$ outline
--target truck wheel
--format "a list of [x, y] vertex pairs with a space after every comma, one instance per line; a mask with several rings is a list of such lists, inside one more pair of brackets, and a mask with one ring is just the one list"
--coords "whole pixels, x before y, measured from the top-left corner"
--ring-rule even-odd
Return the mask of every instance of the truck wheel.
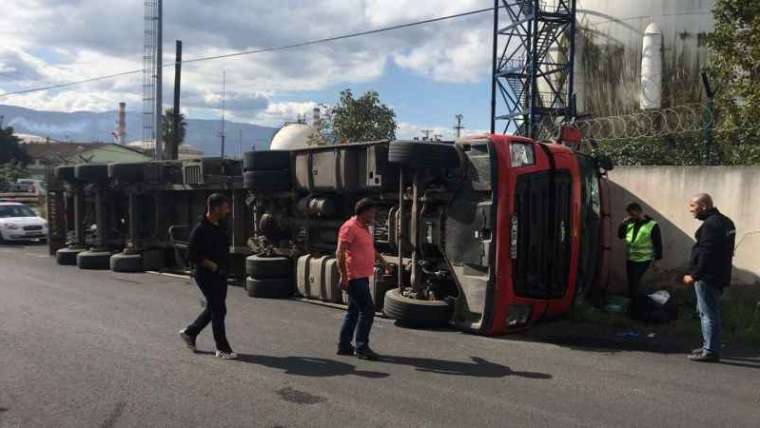
[[256, 192], [264, 193], [269, 192], [285, 191], [290, 190], [291, 175], [289, 171], [249, 171], [243, 173], [244, 183], [245, 187]]
[[77, 255], [85, 250], [81, 249], [62, 248], [56, 251], [56, 260], [59, 265], [76, 266], [77, 264]]
[[144, 180], [144, 171], [146, 167], [146, 163], [114, 163], [108, 165], [109, 178], [125, 182], [139, 182]]
[[292, 277], [293, 265], [289, 258], [284, 257], [274, 256], [270, 257], [254, 255], [246, 258], [246, 274], [257, 279], [283, 279]]
[[108, 180], [108, 165], [102, 164], [84, 164], [75, 166], [75, 175], [78, 180], [89, 182], [100, 182]]
[[244, 153], [243, 167], [244, 171], [279, 171], [290, 170], [291, 166], [290, 159], [290, 151], [274, 150], [269, 150], [267, 151], [252, 151]]
[[87, 252], [82, 252], [77, 255], [77, 265], [80, 269], [89, 270], [106, 270], [110, 269], [110, 263], [111, 253], [107, 252], [85, 251]]
[[75, 181], [75, 166], [60, 166], [55, 168], [55, 177], [60, 180], [68, 182], [72, 182]]
[[292, 297], [294, 290], [293, 280], [289, 278], [279, 279], [258, 279], [247, 277], [246, 280], [246, 287], [247, 293], [250, 297], [265, 298], [287, 298]]
[[142, 254], [129, 254], [119, 253], [110, 257], [110, 267], [113, 272], [134, 273], [139, 273], [144, 272], [143, 263], [143, 258]]
[[412, 299], [401, 295], [398, 288], [394, 288], [385, 294], [383, 310], [384, 314], [390, 318], [396, 320], [399, 325], [411, 327], [440, 327], [448, 325], [453, 315], [453, 308], [449, 303], [440, 300], [430, 301]]
[[406, 141], [402, 142], [394, 142], [389, 145], [388, 159], [390, 163], [394, 163], [413, 168], [455, 168], [459, 166], [459, 156], [455, 146], [451, 144], [435, 143], [425, 142]]

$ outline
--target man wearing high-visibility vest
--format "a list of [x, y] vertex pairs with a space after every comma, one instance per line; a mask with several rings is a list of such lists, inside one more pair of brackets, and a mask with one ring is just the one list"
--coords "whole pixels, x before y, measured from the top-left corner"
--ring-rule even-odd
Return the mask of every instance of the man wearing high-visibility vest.
[[625, 241], [627, 257], [627, 276], [629, 296], [635, 304], [641, 280], [653, 262], [662, 259], [663, 253], [661, 234], [659, 226], [651, 217], [644, 215], [642, 207], [637, 203], [630, 203], [626, 209], [628, 215], [619, 226], [618, 236]]

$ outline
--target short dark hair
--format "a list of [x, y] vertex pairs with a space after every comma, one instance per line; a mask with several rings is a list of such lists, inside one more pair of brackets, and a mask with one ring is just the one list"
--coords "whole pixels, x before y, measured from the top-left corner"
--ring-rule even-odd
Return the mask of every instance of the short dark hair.
[[634, 202], [627, 204], [626, 211], [629, 212], [643, 212], [641, 205], [635, 202]]
[[369, 198], [363, 198], [356, 203], [354, 207], [354, 211], [355, 215], [360, 215], [369, 210], [376, 208], [377, 205], [375, 201]]
[[210, 195], [207, 199], [207, 207], [209, 211], [215, 209], [224, 205], [225, 203], [229, 205], [230, 201], [228, 197], [220, 193], [215, 193]]

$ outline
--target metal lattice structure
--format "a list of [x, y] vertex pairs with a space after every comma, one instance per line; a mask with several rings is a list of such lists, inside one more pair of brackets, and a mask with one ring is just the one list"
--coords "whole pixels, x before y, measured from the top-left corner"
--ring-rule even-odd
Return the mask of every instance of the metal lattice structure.
[[144, 31], [143, 79], [143, 128], [142, 139], [146, 148], [155, 142], [155, 125], [156, 75], [156, 69], [158, 6], [157, 0], [145, 0]]
[[573, 63], [575, 52], [575, 26], [576, 0], [495, 0], [491, 131], [521, 135], [536, 138], [546, 138], [551, 130], [555, 129], [557, 124], [570, 122], [574, 118], [573, 75]]

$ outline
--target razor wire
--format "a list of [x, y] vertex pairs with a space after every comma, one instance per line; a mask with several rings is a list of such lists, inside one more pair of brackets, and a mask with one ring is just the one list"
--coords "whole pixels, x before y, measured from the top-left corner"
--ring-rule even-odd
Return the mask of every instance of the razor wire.
[[[713, 108], [709, 108], [707, 104], [693, 103], [653, 110], [642, 111], [626, 114], [602, 117], [578, 119], [570, 124], [580, 128], [584, 141], [609, 142], [617, 142], [644, 139], [651, 139], [698, 134], [709, 128], [715, 133], [730, 132], [760, 128], [760, 121], [751, 121], [749, 117], [721, 116]], [[545, 139], [554, 139], [558, 137], [562, 126], [569, 124], [552, 118], [547, 118], [541, 125], [540, 138]]]

